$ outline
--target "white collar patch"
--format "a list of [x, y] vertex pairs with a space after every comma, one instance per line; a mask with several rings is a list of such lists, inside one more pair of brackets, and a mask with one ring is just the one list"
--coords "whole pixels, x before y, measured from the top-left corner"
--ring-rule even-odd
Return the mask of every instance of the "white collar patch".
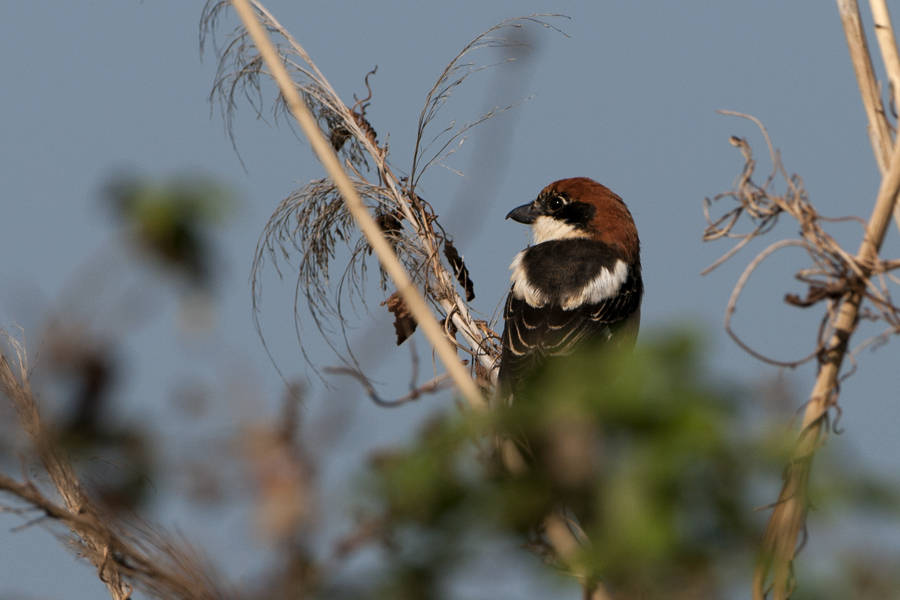
[[535, 245], [548, 241], [555, 240], [579, 238], [589, 237], [587, 233], [581, 230], [576, 229], [573, 225], [560, 220], [545, 216], [539, 216], [535, 220], [531, 227]]

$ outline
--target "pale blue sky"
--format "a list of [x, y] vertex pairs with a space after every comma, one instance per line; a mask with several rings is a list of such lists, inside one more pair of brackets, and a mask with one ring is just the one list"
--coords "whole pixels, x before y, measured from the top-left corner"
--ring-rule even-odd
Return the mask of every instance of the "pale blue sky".
[[[534, 52], [517, 66], [485, 72], [454, 92], [435, 125], [466, 122], [490, 107], [535, 97], [475, 130], [448, 166], [468, 173], [469, 180], [436, 168], [422, 180], [422, 190], [455, 238], [476, 283], [475, 308], [492, 316], [506, 289], [510, 259], [528, 242], [526, 229], [502, 217], [556, 178], [585, 175], [606, 184], [628, 202], [641, 234], [646, 292], [643, 308], [643, 332], [689, 320], [707, 334], [716, 373], [749, 381], [779, 374], [736, 348], [720, 326], [730, 291], [745, 264], [767, 243], [797, 231], [789, 221], [706, 278], [698, 273], [729, 248], [725, 243], [702, 244], [702, 199], [729, 189], [743, 162], [727, 137], [748, 136], [766, 170], [763, 140], [752, 123], [716, 114], [716, 109], [738, 110], [758, 117], [768, 128], [789, 172], [800, 174], [822, 214], [869, 216], [879, 180], [865, 128], [865, 118], [834, 3], [690, 1], [580, 2], [271, 2], [265, 4], [305, 47], [346, 102], [364, 91], [362, 77], [377, 64], [369, 118], [382, 140], [388, 135], [394, 164], [408, 169], [416, 124], [425, 96], [445, 64], [472, 38], [503, 19], [531, 13], [562, 13], [571, 18], [552, 21], [570, 37], [532, 27]], [[274, 404], [281, 384], [252, 326], [248, 277], [256, 240], [275, 205], [300, 184], [323, 173], [308, 148], [288, 128], [257, 120], [246, 104], [236, 115], [236, 141], [246, 172], [232, 149], [217, 109], [207, 103], [217, 66], [212, 52], [198, 56], [198, 22], [203, 3], [170, 0], [3, 3], [0, 18], [0, 325], [22, 325], [35, 343], [46, 315], [78, 282], [82, 268], [114, 243], [111, 221], [100, 200], [102, 184], [124, 167], [155, 177], [200, 172], [235, 186], [239, 200], [225, 233], [216, 239], [228, 269], [221, 277], [218, 328], [209, 338], [179, 344], [172, 298], [160, 297], [151, 326], [136, 326], [126, 345], [129, 380], [121, 386], [123, 419], [154, 418], [178, 379], [199, 373], [215, 381], [241, 364]], [[844, 435], [831, 440], [859, 454], [862, 463], [900, 476], [897, 346], [895, 341], [875, 354], [863, 353], [858, 372], [842, 388]], [[88, 567], [79, 565], [39, 527], [11, 534], [16, 518], [0, 515], [0, 597], [95, 598], [106, 594]], [[811, 349], [820, 311], [784, 308], [782, 294], [803, 292], [791, 274], [806, 264], [800, 252], [788, 252], [772, 260], [750, 286], [735, 321], [749, 343], [780, 358], [797, 358]], [[378, 410], [344, 381], [330, 394], [313, 378], [310, 393], [314, 404], [343, 395], [355, 408], [348, 442], [332, 450], [326, 478], [332, 485], [349, 475], [365, 447], [407, 440], [420, 416], [450, 404], [446, 395], [400, 411]], [[261, 321], [273, 358], [288, 376], [305, 374], [292, 322], [293, 282], [281, 282], [268, 270]], [[204, 542], [235, 577], [250, 575], [239, 552], [220, 547], [234, 532], [174, 504], [163, 518]], [[358, 339], [391, 329], [373, 294], [373, 316], [361, 320]], [[785, 374], [799, 404], [811, 386], [813, 367]], [[361, 359], [374, 367], [407, 360], [404, 348], [388, 356], [362, 348]], [[839, 236], [855, 252], [860, 231], [844, 225]], [[322, 365], [335, 363], [310, 336]], [[891, 228], [886, 250], [897, 252], [897, 229]], [[102, 307], [90, 307], [91, 316], [103, 322]], [[474, 60], [496, 61], [488, 52]]]

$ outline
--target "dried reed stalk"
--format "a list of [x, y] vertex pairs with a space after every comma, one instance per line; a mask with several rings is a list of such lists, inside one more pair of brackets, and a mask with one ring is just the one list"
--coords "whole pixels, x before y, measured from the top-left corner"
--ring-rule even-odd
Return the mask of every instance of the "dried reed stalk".
[[[856, 0], [837, 0], [838, 6], [868, 121], [868, 133], [883, 180], [871, 217], [865, 225], [865, 235], [856, 256], [850, 256], [822, 226], [823, 221], [836, 221], [819, 216], [810, 201], [799, 176], [788, 176], [762, 124], [751, 116], [725, 111], [721, 112], [751, 119], [760, 127], [769, 149], [774, 169], [761, 186], [752, 181], [755, 165], [749, 145], [743, 139], [731, 138], [745, 157], [745, 167], [733, 190], [715, 197], [715, 201], [728, 196], [738, 204], [719, 218], [711, 218], [708, 199], [704, 208], [708, 226], [704, 233], [704, 241], [728, 238], [741, 240], [703, 273], [708, 272], [727, 260], [754, 238], [772, 229], [781, 214], [789, 215], [799, 222], [801, 240], [782, 240], [769, 246], [749, 264], [735, 287], [726, 312], [725, 328], [738, 344], [753, 355], [772, 364], [793, 367], [815, 358], [819, 364], [817, 379], [806, 407], [795, 451], [784, 475], [784, 484], [764, 535], [753, 584], [754, 600], [764, 600], [770, 580], [774, 600], [785, 600], [793, 591], [792, 563], [808, 506], [807, 494], [812, 458], [822, 443], [830, 409], [836, 406], [839, 375], [852, 336], [861, 317], [884, 320], [889, 327], [877, 340], [900, 331], [900, 308], [893, 304], [886, 280], [900, 282], [890, 271], [897, 268], [897, 261], [882, 260], [877, 256], [893, 212], [900, 228], [900, 208], [896, 201], [900, 183], [900, 152], [894, 152], [893, 128], [884, 111]], [[785, 301], [804, 308], [825, 300], [828, 306], [820, 327], [816, 349], [803, 359], [785, 362], [760, 355], [742, 342], [730, 328], [730, 319], [741, 291], [750, 275], [766, 257], [789, 245], [805, 249], [814, 265], [798, 272], [796, 278], [810, 286], [806, 299], [788, 294]], [[883, 1], [871, 0], [878, 38], [892, 88], [900, 75], [900, 60], [890, 19]], [[747, 234], [733, 231], [743, 214], [752, 220], [755, 228]], [[780, 173], [789, 188], [782, 196], [771, 191], [771, 184]], [[872, 307], [860, 308], [866, 300]]]
[[[461, 60], [476, 49], [517, 45], [517, 41], [495, 35], [499, 29], [521, 27], [525, 21], [556, 29], [536, 17], [558, 15], [534, 15], [507, 20], [477, 36], [449, 63], [428, 95], [419, 121], [412, 167], [407, 177], [397, 176], [388, 160], [389, 144], [380, 142], [364, 114], [372, 93], [366, 81], [369, 94], [349, 108], [337, 95], [301, 45], [257, 0], [249, 2], [266, 31], [281, 38], [276, 47], [277, 57], [290, 74], [295, 88], [350, 173], [351, 179], [414, 284], [424, 293], [425, 299], [443, 320], [445, 334], [458, 349], [472, 356], [471, 366], [481, 386], [487, 389], [495, 376], [500, 339], [486, 321], [475, 319], [456, 288], [457, 282], [471, 296], [471, 284], [462, 274], [464, 265], [430, 205], [417, 194], [416, 185], [424, 172], [454, 152], [466, 130], [503, 110], [495, 109], [455, 131], [452, 123], [427, 144], [422, 135], [455, 88], [471, 75], [486, 68]], [[366, 272], [366, 256], [373, 252], [366, 237], [359, 234], [335, 181], [328, 179], [312, 182], [283, 201], [267, 224], [258, 244], [251, 276], [255, 319], [262, 288], [259, 274], [266, 258], [278, 269], [278, 260], [298, 251], [301, 255], [295, 294], [295, 327], [303, 350], [297, 301], [305, 297], [313, 320], [327, 342], [345, 363], [359, 367], [348, 344], [342, 299], [364, 299], [362, 285]], [[219, 69], [211, 98], [220, 102], [229, 133], [238, 96], [244, 95], [261, 117], [263, 98], [260, 81], [271, 72], [244, 27], [237, 27], [223, 46], [217, 46]], [[206, 37], [214, 37], [219, 17], [233, 4], [228, 0], [208, 0], [202, 16], [201, 48]], [[329, 282], [329, 266], [339, 240], [350, 250], [350, 259], [336, 287]], [[282, 113], [293, 121], [285, 96], [279, 93], [274, 105], [276, 120]], [[338, 321], [345, 348], [343, 352], [334, 347], [331, 320]], [[386, 270], [381, 268], [381, 286], [387, 291]], [[375, 172], [368, 182], [363, 172]]]
[[[887, 116], [881, 97], [881, 87], [874, 73], [871, 57], [862, 23], [858, 4], [856, 0], [838, 0], [838, 6], [852, 62], [869, 124], [868, 130], [876, 162], [883, 177], [885, 175], [893, 146], [891, 134], [893, 128]], [[900, 93], [900, 57], [891, 20], [885, 0], [870, 0], [870, 7], [873, 15], [875, 32], [888, 78], [892, 106], [896, 104], [896, 95]], [[900, 231], [900, 204], [894, 207], [895, 223]]]
[[[765, 532], [762, 547], [762, 559], [754, 578], [754, 599], [761, 600], [765, 597], [765, 583], [770, 569], [773, 577], [773, 600], [787, 599], [792, 591], [791, 565], [795, 552], [797, 538], [807, 510], [806, 493], [811, 462], [814, 454], [821, 444], [821, 435], [827, 414], [836, 401], [836, 382], [850, 339], [857, 326], [861, 299], [860, 287], [865, 284], [858, 282], [847, 290], [834, 325], [834, 331], [821, 361], [819, 373], [804, 414], [800, 436], [790, 464], [785, 474], [785, 483]], [[887, 229], [900, 187], [900, 152], [895, 152], [888, 172], [882, 182], [877, 199], [856, 259], [865, 277], [869, 276]]]
[[[763, 600], [766, 593], [766, 583], [771, 573], [773, 600], [785, 600], [793, 593], [792, 561], [795, 555], [798, 536], [807, 512], [807, 491], [812, 458], [821, 445], [828, 412], [836, 403], [838, 377], [851, 337], [857, 326], [864, 289], [878, 260], [878, 253], [890, 222], [892, 210], [898, 217], [897, 195], [900, 190], [900, 152], [896, 151], [891, 136], [891, 128], [884, 111], [861, 23], [858, 6], [855, 0], [838, 0], [838, 5], [858, 83], [869, 122], [869, 133], [876, 159], [884, 176], [855, 261], [861, 271], [856, 278], [847, 280], [838, 313], [833, 322], [833, 332], [827, 345], [820, 354], [820, 369], [803, 418], [800, 435], [791, 462], [785, 473], [785, 482], [766, 529], [761, 548], [761, 559], [754, 576], [753, 590], [754, 600]], [[900, 73], [900, 62], [887, 8], [881, 0], [871, 0], [876, 26], [876, 31], [892, 85]]]
[[886, 116], [880, 93], [880, 88], [872, 64], [860, 15], [857, 0], [836, 0], [848, 45], [849, 52], [854, 69], [868, 121], [868, 132], [877, 164], [883, 176], [887, 171], [893, 145], [891, 135], [891, 128]]
[[486, 401], [458, 358], [456, 350], [447, 339], [442, 328], [430, 311], [425, 300], [420, 294], [357, 193], [356, 188], [343, 169], [335, 151], [322, 134], [315, 119], [302, 99], [268, 36], [260, 24], [248, 0], [232, 0], [233, 5], [244, 24], [288, 104], [292, 114], [304, 132], [317, 156], [338, 187], [349, 210], [388, 274], [456, 385], [473, 410], [483, 410], [487, 408]]
[[890, 86], [890, 96], [892, 104], [896, 104], [896, 95], [900, 93], [900, 57], [889, 12], [885, 0], [870, 0], [869, 4], [873, 15], [875, 33], [879, 46]]

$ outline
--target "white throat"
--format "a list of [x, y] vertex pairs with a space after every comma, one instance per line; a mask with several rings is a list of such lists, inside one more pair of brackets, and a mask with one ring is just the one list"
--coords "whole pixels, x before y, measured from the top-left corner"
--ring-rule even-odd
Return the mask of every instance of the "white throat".
[[587, 233], [581, 230], [576, 229], [573, 225], [547, 216], [538, 216], [531, 226], [534, 244], [539, 244], [548, 241], [555, 240], [581, 238], [589, 237]]

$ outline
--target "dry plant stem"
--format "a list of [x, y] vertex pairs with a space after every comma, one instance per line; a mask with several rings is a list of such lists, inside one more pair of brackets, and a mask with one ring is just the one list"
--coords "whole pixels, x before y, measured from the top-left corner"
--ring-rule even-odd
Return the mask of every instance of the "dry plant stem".
[[[45, 431], [28, 382], [28, 373], [22, 350], [16, 346], [19, 356], [19, 373], [15, 372], [4, 354], [0, 352], [0, 391], [10, 399], [16, 411], [21, 426], [37, 449], [41, 460], [69, 513], [92, 521], [95, 516], [97, 509], [87, 496], [66, 455]], [[127, 600], [131, 595], [131, 586], [126, 583], [117, 563], [111, 559], [114, 550], [105, 535], [93, 528], [86, 527], [82, 521], [66, 520], [67, 526], [84, 541], [85, 556], [97, 567], [99, 577], [106, 585], [112, 598], [116, 600]]]
[[[754, 600], [762, 600], [765, 595], [765, 582], [770, 568], [772, 574], [773, 600], [785, 600], [792, 592], [791, 564], [794, 556], [798, 537], [807, 509], [806, 493], [812, 456], [820, 445], [822, 429], [826, 414], [835, 401], [837, 379], [852, 334], [857, 326], [861, 299], [860, 288], [862, 280], [855, 289], [849, 289], [845, 295], [834, 324], [834, 331], [823, 358], [814, 388], [804, 414], [801, 431], [791, 462], [785, 474], [785, 483], [765, 532], [762, 547], [762, 559], [754, 578]], [[882, 181], [874, 209], [868, 223], [865, 234], [856, 258], [865, 278], [869, 277], [887, 229], [900, 187], [900, 152], [894, 152], [889, 170]]]
[[[754, 577], [754, 600], [762, 600], [765, 596], [765, 584], [771, 571], [773, 600], [786, 600], [792, 593], [791, 566], [799, 534], [807, 509], [806, 496], [812, 457], [821, 443], [821, 434], [826, 414], [835, 401], [837, 379], [852, 334], [857, 324], [862, 296], [859, 289], [851, 289], [845, 294], [833, 326], [833, 333], [821, 362], [820, 370], [804, 415], [801, 431], [792, 462], [786, 471], [784, 485], [764, 535], [761, 560]], [[900, 209], [895, 201], [900, 187], [900, 152], [894, 152], [890, 124], [885, 113], [867, 45], [856, 0], [836, 0], [869, 124], [868, 129], [876, 160], [883, 177], [877, 200], [855, 263], [864, 271], [860, 275], [860, 284], [867, 284], [893, 210], [900, 228]], [[900, 78], [900, 62], [887, 8], [882, 0], [870, 0], [876, 27], [876, 33], [887, 70], [895, 92]]]
[[314, 151], [339, 189], [351, 213], [415, 318], [456, 385], [474, 411], [487, 409], [487, 403], [458, 358], [455, 350], [446, 338], [440, 326], [385, 239], [381, 231], [362, 202], [353, 184], [345, 173], [335, 152], [320, 131], [316, 122], [297, 91], [268, 36], [262, 27], [247, 0], [232, 0], [233, 5], [262, 56], [286, 100], [292, 114], [309, 140]]
[[17, 482], [0, 474], [0, 490], [24, 501], [31, 508], [12, 511], [19, 512], [35, 509], [42, 512], [46, 520], [66, 526], [74, 535], [65, 537], [67, 548], [78, 556], [86, 558], [96, 566], [100, 579], [106, 584], [112, 598], [119, 600], [131, 599], [132, 583], [150, 597], [172, 600], [223, 600], [235, 597], [218, 576], [188, 546], [174, 542], [159, 531], [135, 518], [127, 529], [122, 526], [93, 501], [81, 485], [65, 453], [52, 436], [46, 432], [28, 381], [28, 369], [24, 349], [12, 339], [3, 334], [3, 338], [18, 355], [13, 365], [4, 349], [0, 347], [0, 395], [7, 396], [15, 408], [21, 426], [33, 443], [62, 503], [50, 499], [31, 481]]
[[611, 600], [611, 596], [602, 584], [598, 582], [591, 582], [583, 566], [574, 561], [581, 549], [581, 546], [573, 534], [563, 514], [557, 512], [553, 512], [545, 518], [543, 523], [545, 535], [561, 561], [572, 572], [582, 585], [585, 600]]
[[[869, 124], [868, 129], [875, 156], [880, 172], [884, 177], [892, 151], [891, 126], [887, 118], [881, 98], [879, 85], [875, 76], [864, 30], [862, 26], [857, 0], [837, 0], [838, 7], [850, 54]], [[900, 94], [900, 63], [895, 36], [887, 6], [884, 0], [870, 0], [870, 6], [873, 16], [876, 35], [893, 94]], [[893, 208], [896, 225], [900, 231], [900, 204]]]
[[838, 7], [850, 54], [868, 121], [868, 132], [878, 166], [883, 176], [887, 169], [893, 145], [891, 137], [890, 126], [886, 117], [878, 86], [861, 21], [857, 0], [837, 0]]
[[873, 16], [875, 32], [888, 78], [892, 89], [892, 98], [900, 93], [900, 58], [888, 8], [885, 0], [869, 0], [870, 7]]

